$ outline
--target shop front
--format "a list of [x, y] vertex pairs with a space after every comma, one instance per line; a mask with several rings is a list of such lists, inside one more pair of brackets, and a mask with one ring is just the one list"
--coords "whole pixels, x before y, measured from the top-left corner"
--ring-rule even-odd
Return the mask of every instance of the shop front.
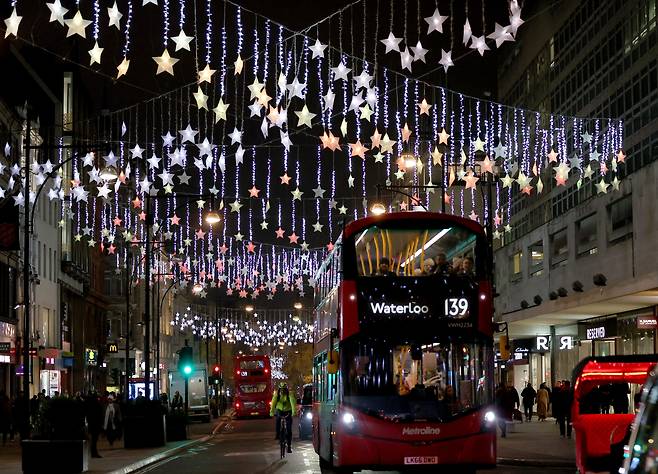
[[655, 306], [632, 311], [579, 322], [579, 336], [584, 349], [580, 351], [583, 356], [598, 356], [644, 354], [652, 354], [656, 352], [656, 331], [658, 324]]
[[513, 375], [511, 383], [519, 393], [524, 389], [529, 381], [535, 389], [542, 383], [546, 382], [550, 385], [551, 375], [551, 367], [550, 346], [551, 338], [547, 335], [539, 335], [534, 337], [514, 340], [512, 344], [513, 349], [512, 356]]
[[16, 376], [15, 356], [16, 350], [15, 344], [16, 332], [16, 325], [4, 321], [0, 321], [0, 391], [3, 391], [10, 396], [15, 394], [16, 386], [15, 382]]

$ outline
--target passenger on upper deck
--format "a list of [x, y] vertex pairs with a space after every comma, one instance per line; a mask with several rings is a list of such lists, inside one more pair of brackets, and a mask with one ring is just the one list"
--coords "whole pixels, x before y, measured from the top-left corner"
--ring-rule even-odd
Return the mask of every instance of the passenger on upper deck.
[[445, 253], [441, 252], [435, 258], [435, 272], [437, 273], [446, 274], [450, 272], [450, 264], [448, 261]]
[[379, 264], [376, 274], [375, 272], [375, 276], [395, 276], [395, 273], [390, 271], [390, 262], [388, 258], [386, 257], [382, 257], [379, 262]]

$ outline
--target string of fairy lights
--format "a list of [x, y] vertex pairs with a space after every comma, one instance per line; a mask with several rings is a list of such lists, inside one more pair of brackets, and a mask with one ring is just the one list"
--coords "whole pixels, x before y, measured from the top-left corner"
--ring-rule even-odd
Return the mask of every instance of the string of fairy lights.
[[287, 310], [255, 310], [251, 306], [249, 311], [231, 309], [227, 310], [217, 309], [221, 315], [216, 317], [194, 311], [188, 306], [181, 311], [175, 313], [170, 324], [184, 332], [191, 332], [193, 336], [202, 339], [215, 339], [219, 338], [224, 342], [230, 344], [241, 344], [255, 349], [267, 347], [283, 349], [301, 344], [313, 343], [314, 326], [311, 322], [311, 314], [307, 311], [301, 312], [295, 309]]
[[[378, 184], [431, 187], [415, 194], [411, 202], [388, 203], [388, 210], [411, 210], [415, 201], [484, 223], [492, 219], [495, 239], [512, 230], [514, 203], [565, 186], [590, 186], [599, 194], [618, 190], [626, 157], [623, 151], [623, 123], [617, 119], [572, 117], [529, 111], [467, 96], [379, 65], [377, 56], [399, 52], [402, 69], [411, 72], [413, 62], [425, 62], [427, 51], [420, 42], [441, 31], [447, 18], [438, 12], [423, 18], [417, 8], [416, 27], [396, 38], [395, 14], [401, 7], [406, 18], [408, 2], [390, 2], [389, 36], [369, 51], [367, 15], [374, 3], [362, 0], [358, 17], [341, 12], [303, 32], [295, 32], [230, 2], [205, 1], [199, 6], [191, 0], [126, 2], [123, 12], [115, 4], [105, 9], [95, 0], [90, 13], [66, 9], [57, 0], [35, 14], [50, 11], [49, 28], [66, 30], [68, 41], [94, 41], [89, 63], [100, 69], [117, 60], [117, 78], [130, 79], [130, 61], [144, 60], [132, 46], [139, 11], [161, 8], [163, 50], [149, 54], [157, 75], [184, 75], [179, 62], [191, 56], [196, 81], [100, 118], [77, 123], [70, 167], [61, 166], [68, 157], [64, 153], [29, 166], [36, 183], [47, 182], [47, 199], [61, 201], [63, 227], [70, 218], [74, 221], [74, 239], [107, 254], [120, 269], [128, 265], [127, 253], [146, 238], [146, 219], [154, 219], [153, 234], [162, 244], [150, 265], [159, 273], [171, 273], [205, 297], [207, 288], [219, 288], [227, 294], [254, 299], [281, 291], [303, 296], [325, 254], [339, 234], [342, 221], [367, 216]], [[520, 7], [510, 2], [510, 25], [476, 37], [468, 20], [461, 41], [482, 55], [491, 47], [513, 39], [522, 23]], [[26, 198], [20, 184], [20, 150], [8, 149], [0, 162], [7, 184], [0, 187], [0, 199], [13, 197], [15, 205], [24, 206]], [[118, 30], [124, 40], [120, 58], [105, 58], [100, 44], [110, 29]], [[23, 31], [20, 0], [5, 23], [7, 36], [18, 36]], [[454, 65], [450, 51], [441, 50], [441, 67], [447, 70]], [[139, 276], [144, 273], [144, 259], [132, 259], [130, 271]], [[337, 25], [338, 36], [322, 44], [320, 36]], [[492, 195], [483, 192], [484, 183], [492, 183]], [[86, 28], [92, 23], [92, 38], [86, 40]], [[378, 13], [374, 34], [381, 36]], [[107, 143], [104, 148], [84, 143]]]

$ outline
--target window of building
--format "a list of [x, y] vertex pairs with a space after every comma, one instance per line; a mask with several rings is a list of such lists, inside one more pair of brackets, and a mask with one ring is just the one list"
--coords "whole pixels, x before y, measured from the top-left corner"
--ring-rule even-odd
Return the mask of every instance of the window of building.
[[568, 257], [568, 244], [567, 229], [565, 228], [552, 234], [550, 238], [551, 248], [551, 252], [550, 256], [551, 260], [551, 266], [566, 265]]
[[627, 195], [608, 206], [609, 225], [608, 234], [608, 239], [610, 242], [614, 242], [624, 238], [632, 234], [633, 223], [632, 200], [632, 195]]
[[528, 251], [529, 259], [528, 263], [530, 276], [537, 276], [541, 275], [543, 269], [544, 263], [544, 256], [543, 241], [538, 241], [528, 247]]
[[576, 224], [577, 254], [579, 256], [589, 255], [597, 253], [598, 249], [598, 242], [597, 229], [596, 214], [592, 214], [580, 220]]
[[522, 278], [522, 253], [523, 252], [519, 251], [515, 253], [510, 257], [510, 281], [516, 281]]

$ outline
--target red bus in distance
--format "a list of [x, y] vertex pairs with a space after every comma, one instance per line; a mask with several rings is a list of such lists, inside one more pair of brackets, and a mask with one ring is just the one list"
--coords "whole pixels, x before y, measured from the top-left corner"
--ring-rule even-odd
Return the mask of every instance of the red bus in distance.
[[269, 356], [265, 355], [253, 355], [249, 356], [234, 356], [235, 386], [234, 405], [235, 413], [238, 418], [244, 417], [261, 416], [269, 417], [270, 405], [273, 393], [272, 390], [272, 381], [271, 366]]
[[313, 408], [313, 444], [323, 470], [398, 470], [420, 465], [452, 472], [470, 472], [480, 468], [494, 468], [496, 463], [495, 413], [493, 409], [493, 295], [491, 254], [483, 227], [473, 221], [450, 215], [426, 212], [408, 212], [369, 217], [348, 224], [315, 277], [315, 348], [313, 380], [316, 397]]

